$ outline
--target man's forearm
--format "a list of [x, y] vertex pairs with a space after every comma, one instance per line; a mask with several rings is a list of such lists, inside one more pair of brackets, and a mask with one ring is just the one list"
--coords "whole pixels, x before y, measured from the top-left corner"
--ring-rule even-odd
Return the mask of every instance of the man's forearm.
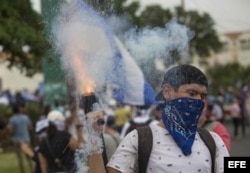
[[98, 153], [94, 154], [90, 154], [88, 159], [88, 163], [89, 169], [88, 173], [106, 173], [106, 172], [103, 159], [102, 156], [102, 154], [101, 153]]

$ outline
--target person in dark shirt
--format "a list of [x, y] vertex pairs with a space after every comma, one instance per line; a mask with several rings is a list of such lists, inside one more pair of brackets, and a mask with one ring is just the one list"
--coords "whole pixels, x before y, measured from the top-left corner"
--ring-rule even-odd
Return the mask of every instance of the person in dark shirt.
[[[57, 129], [53, 135], [45, 139], [41, 142], [39, 151], [46, 159], [48, 165], [49, 171], [50, 172], [60, 172], [64, 171], [73, 172], [74, 170], [74, 148], [72, 148], [69, 144], [72, 137], [71, 136], [67, 131], [57, 131]], [[53, 128], [52, 125], [48, 128]]]
[[70, 133], [65, 130], [64, 129], [64, 117], [61, 112], [57, 111], [54, 110], [49, 113], [47, 118], [49, 121], [49, 125], [46, 131], [47, 135], [47, 137], [42, 140], [39, 146], [39, 150], [38, 155], [42, 172], [43, 173], [47, 173], [64, 172], [71, 173], [76, 172], [76, 168], [74, 162], [74, 155], [75, 151], [79, 146], [82, 141], [77, 141]]

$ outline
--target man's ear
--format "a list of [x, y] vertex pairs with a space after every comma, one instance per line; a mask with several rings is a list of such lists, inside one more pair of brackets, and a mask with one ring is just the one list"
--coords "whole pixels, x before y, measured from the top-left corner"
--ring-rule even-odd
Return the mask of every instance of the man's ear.
[[166, 101], [167, 100], [168, 100], [172, 98], [172, 96], [174, 89], [168, 84], [164, 84], [162, 88], [162, 93]]

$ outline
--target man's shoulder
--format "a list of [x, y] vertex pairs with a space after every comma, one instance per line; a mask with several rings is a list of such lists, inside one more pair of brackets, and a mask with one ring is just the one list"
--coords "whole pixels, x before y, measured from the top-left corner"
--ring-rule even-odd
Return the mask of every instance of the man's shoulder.
[[223, 140], [221, 138], [217, 133], [213, 131], [209, 131], [209, 132], [214, 140], [214, 141], [216, 145], [217, 147], [218, 145], [219, 144], [224, 144]]
[[[168, 131], [166, 128], [161, 127], [156, 123], [152, 123], [154, 124], [151, 124], [143, 127], [148, 127], [148, 129], [150, 129], [152, 133], [152, 140], [154, 137], [157, 138], [164, 134], [164, 135], [169, 132]], [[135, 132], [136, 130], [138, 135], [138, 132], [135, 128]], [[166, 136], [166, 140], [168, 137], [170, 136]], [[146, 131], [144, 130], [146, 129], [142, 130], [142, 131]]]
[[10, 117], [9, 122], [13, 122], [21, 120], [20, 119], [20, 117], [16, 114], [14, 114], [14, 115]]
[[21, 120], [22, 119], [24, 121], [29, 122], [30, 121], [30, 117], [26, 114], [22, 113], [17, 116], [18, 118], [16, 119]]
[[208, 131], [215, 140], [217, 137], [219, 137], [219, 135], [213, 131]]

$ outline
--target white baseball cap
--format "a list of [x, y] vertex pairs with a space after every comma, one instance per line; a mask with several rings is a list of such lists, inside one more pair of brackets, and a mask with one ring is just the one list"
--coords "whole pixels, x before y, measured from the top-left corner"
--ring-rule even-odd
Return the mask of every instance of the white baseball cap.
[[61, 112], [56, 110], [52, 110], [54, 111], [50, 111], [47, 117], [48, 120], [53, 122], [59, 120], [57, 121], [61, 121], [64, 122], [65, 118]]
[[35, 132], [38, 133], [49, 126], [49, 121], [47, 119], [43, 119], [41, 120], [40, 120], [36, 123], [35, 128]]
[[51, 122], [55, 125], [58, 130], [64, 130], [65, 127], [64, 122], [65, 118], [61, 112], [56, 110], [54, 110], [50, 112], [49, 113], [47, 117], [47, 120]]

